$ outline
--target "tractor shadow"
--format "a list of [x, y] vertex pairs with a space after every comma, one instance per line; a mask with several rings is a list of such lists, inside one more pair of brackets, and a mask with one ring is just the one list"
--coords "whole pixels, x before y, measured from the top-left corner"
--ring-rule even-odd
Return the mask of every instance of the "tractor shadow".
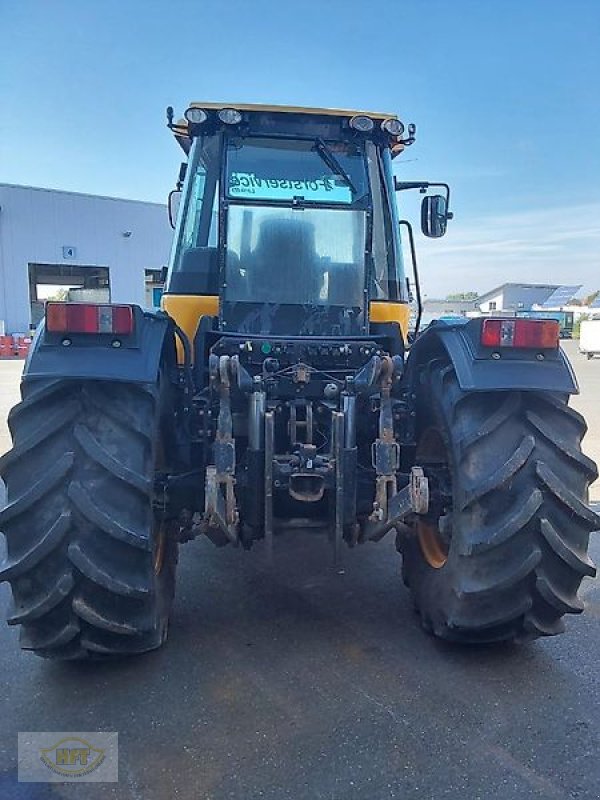
[[261, 543], [248, 552], [231, 548], [217, 549], [207, 541], [196, 541], [181, 547], [177, 589], [168, 642], [160, 651], [130, 658], [50, 666], [51, 672], [67, 669], [72, 678], [86, 680], [89, 674], [126, 676], [130, 670], [150, 672], [168, 663], [170, 672], [184, 662], [186, 674], [201, 681], [222, 677], [224, 668], [233, 679], [254, 670], [260, 675], [275, 670], [292, 670], [302, 680], [301, 666], [304, 662], [311, 673], [343, 669], [351, 682], [377, 670], [400, 671], [406, 676], [457, 670], [466, 681], [471, 676], [511, 674], [513, 681], [521, 671], [552, 669], [551, 651], [542, 642], [518, 645], [504, 643], [467, 646], [437, 640], [423, 630], [409, 594], [400, 579], [400, 559], [391, 540], [344, 550], [340, 567], [333, 566], [330, 546], [323, 536], [293, 532], [275, 540], [274, 564], [268, 567]]

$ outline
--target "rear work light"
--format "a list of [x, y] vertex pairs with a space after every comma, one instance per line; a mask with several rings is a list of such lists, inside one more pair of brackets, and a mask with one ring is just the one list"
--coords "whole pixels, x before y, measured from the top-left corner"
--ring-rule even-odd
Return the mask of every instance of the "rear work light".
[[46, 307], [46, 330], [53, 333], [77, 333], [127, 335], [132, 333], [134, 327], [133, 312], [131, 306], [123, 305], [104, 305], [80, 303], [47, 302]]
[[546, 349], [551, 348], [557, 349], [559, 342], [559, 323], [555, 320], [527, 319], [485, 319], [481, 331], [481, 344], [487, 347], [538, 348]]

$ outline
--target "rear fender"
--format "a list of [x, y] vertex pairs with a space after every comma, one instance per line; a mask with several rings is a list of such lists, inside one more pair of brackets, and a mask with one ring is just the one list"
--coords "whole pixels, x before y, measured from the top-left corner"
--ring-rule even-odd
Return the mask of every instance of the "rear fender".
[[134, 331], [128, 336], [118, 336], [111, 334], [58, 334], [47, 332], [44, 320], [38, 326], [23, 372], [23, 381], [44, 378], [55, 378], [121, 381], [132, 383], [156, 383], [160, 366], [166, 362], [167, 367], [176, 364], [173, 321], [165, 313], [144, 311], [139, 306], [132, 306], [134, 314]]
[[414, 380], [421, 367], [433, 358], [446, 355], [453, 364], [460, 387], [466, 391], [491, 391], [506, 390], [545, 391], [575, 394], [580, 391], [571, 365], [561, 348], [552, 349], [496, 348], [482, 347], [480, 340], [482, 318], [477, 318], [468, 321], [452, 323], [434, 322], [418, 337], [410, 350], [406, 373], [409, 381]]

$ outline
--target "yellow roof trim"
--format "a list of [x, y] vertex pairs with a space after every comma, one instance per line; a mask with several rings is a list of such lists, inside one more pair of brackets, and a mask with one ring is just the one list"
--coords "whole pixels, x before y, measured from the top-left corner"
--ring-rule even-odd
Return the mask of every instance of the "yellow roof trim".
[[391, 118], [393, 119], [397, 118], [397, 114], [387, 114], [380, 112], [376, 112], [331, 108], [300, 107], [292, 106], [237, 103], [193, 102], [188, 107], [195, 107], [212, 110], [219, 110], [225, 108], [233, 108], [240, 111], [255, 112], [265, 112], [288, 113], [306, 114], [327, 116], [346, 117], [351, 117], [357, 115], [363, 115], [382, 120]]

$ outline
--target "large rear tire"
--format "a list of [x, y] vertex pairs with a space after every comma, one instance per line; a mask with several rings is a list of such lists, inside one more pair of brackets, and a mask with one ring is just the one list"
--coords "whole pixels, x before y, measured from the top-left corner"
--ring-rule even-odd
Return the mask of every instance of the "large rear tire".
[[399, 536], [398, 544], [403, 554], [403, 575], [410, 588], [424, 627], [441, 638], [464, 642], [523, 640], [561, 633], [564, 629], [563, 614], [582, 612], [584, 603], [576, 596], [582, 577], [596, 574], [587, 552], [590, 531], [600, 528], [600, 520], [586, 505], [588, 485], [598, 476], [595, 464], [581, 452], [580, 442], [587, 428], [581, 415], [568, 407], [566, 396], [535, 392], [461, 392], [452, 366], [436, 360], [423, 372], [418, 396], [418, 437], [417, 462], [449, 477], [451, 504], [437, 518], [416, 522], [412, 535]]
[[177, 547], [164, 533], [153, 512], [154, 473], [160, 449], [160, 395], [158, 386], [94, 381], [79, 382], [58, 380], [24, 382], [21, 401], [8, 416], [14, 447], [0, 461], [0, 474], [7, 485], [8, 505], [0, 514], [0, 527], [7, 540], [7, 559], [0, 567], [0, 580], [10, 581], [13, 601], [8, 617], [9, 624], [20, 624], [20, 647], [49, 658], [74, 659], [106, 655], [139, 653], [159, 647], [165, 641], [174, 589]]

